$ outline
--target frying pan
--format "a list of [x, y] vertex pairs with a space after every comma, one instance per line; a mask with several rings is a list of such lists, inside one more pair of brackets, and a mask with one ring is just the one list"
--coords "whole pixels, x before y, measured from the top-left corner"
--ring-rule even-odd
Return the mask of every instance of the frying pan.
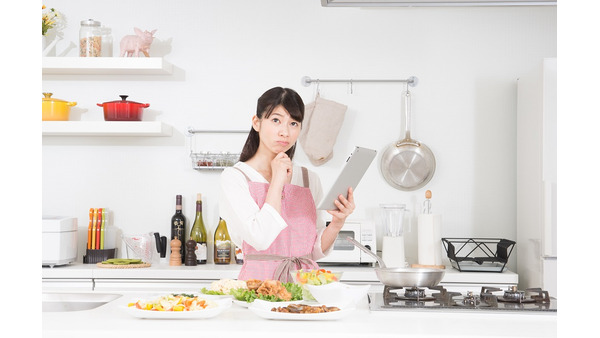
[[393, 187], [400, 190], [409, 191], [418, 189], [426, 185], [431, 179], [435, 171], [436, 162], [433, 153], [427, 146], [420, 142], [411, 138], [410, 133], [410, 94], [408, 89], [405, 94], [405, 138], [388, 146], [382, 155], [381, 162], [381, 172], [387, 182]]
[[387, 286], [400, 288], [421, 287], [432, 287], [438, 285], [441, 281], [445, 274], [445, 271], [440, 269], [426, 268], [387, 268], [383, 260], [364, 246], [349, 236], [346, 239], [363, 251], [376, 259], [380, 267], [375, 269], [376, 274], [380, 282]]

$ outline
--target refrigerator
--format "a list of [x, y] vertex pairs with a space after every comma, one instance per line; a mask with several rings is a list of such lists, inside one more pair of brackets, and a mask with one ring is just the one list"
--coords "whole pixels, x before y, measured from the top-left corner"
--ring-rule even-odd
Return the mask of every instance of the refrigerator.
[[530, 287], [539, 287], [549, 292], [550, 296], [558, 298], [557, 289], [557, 62], [556, 58], [545, 58], [532, 70], [517, 79], [517, 238], [516, 242], [517, 270], [519, 277], [519, 289], [523, 290]]

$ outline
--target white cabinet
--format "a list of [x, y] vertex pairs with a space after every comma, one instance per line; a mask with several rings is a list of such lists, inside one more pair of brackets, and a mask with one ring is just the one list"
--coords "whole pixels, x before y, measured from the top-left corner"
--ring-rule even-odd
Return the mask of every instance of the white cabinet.
[[518, 79], [517, 119], [517, 271], [520, 277], [520, 289], [531, 287], [541, 287], [557, 298], [557, 222], [556, 218], [557, 148], [557, 65], [556, 58], [543, 59], [538, 67]]

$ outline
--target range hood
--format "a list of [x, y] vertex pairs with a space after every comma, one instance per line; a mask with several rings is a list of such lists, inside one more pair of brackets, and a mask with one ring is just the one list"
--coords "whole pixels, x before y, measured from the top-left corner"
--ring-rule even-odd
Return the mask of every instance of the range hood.
[[462, 6], [464, 7], [471, 6], [473, 7], [480, 6], [550, 6], [548, 5], [557, 6], [557, 0], [540, 1], [532, 0], [321, 0], [322, 7], [458, 7]]

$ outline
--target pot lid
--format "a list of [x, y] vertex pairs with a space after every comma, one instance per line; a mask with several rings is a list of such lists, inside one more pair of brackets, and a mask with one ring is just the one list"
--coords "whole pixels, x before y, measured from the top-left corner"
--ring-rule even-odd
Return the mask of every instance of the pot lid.
[[54, 94], [52, 93], [42, 93], [44, 96], [44, 98], [42, 98], [42, 101], [62, 102], [67, 102], [67, 101], [59, 99], [54, 98], [50, 97]]
[[135, 101], [130, 101], [126, 100], [128, 96], [129, 95], [119, 95], [121, 98], [121, 100], [117, 100], [113, 101], [105, 102], [102, 104], [113, 103], [119, 103], [130, 104], [134, 104], [143, 105], [142, 103], [134, 102]]

